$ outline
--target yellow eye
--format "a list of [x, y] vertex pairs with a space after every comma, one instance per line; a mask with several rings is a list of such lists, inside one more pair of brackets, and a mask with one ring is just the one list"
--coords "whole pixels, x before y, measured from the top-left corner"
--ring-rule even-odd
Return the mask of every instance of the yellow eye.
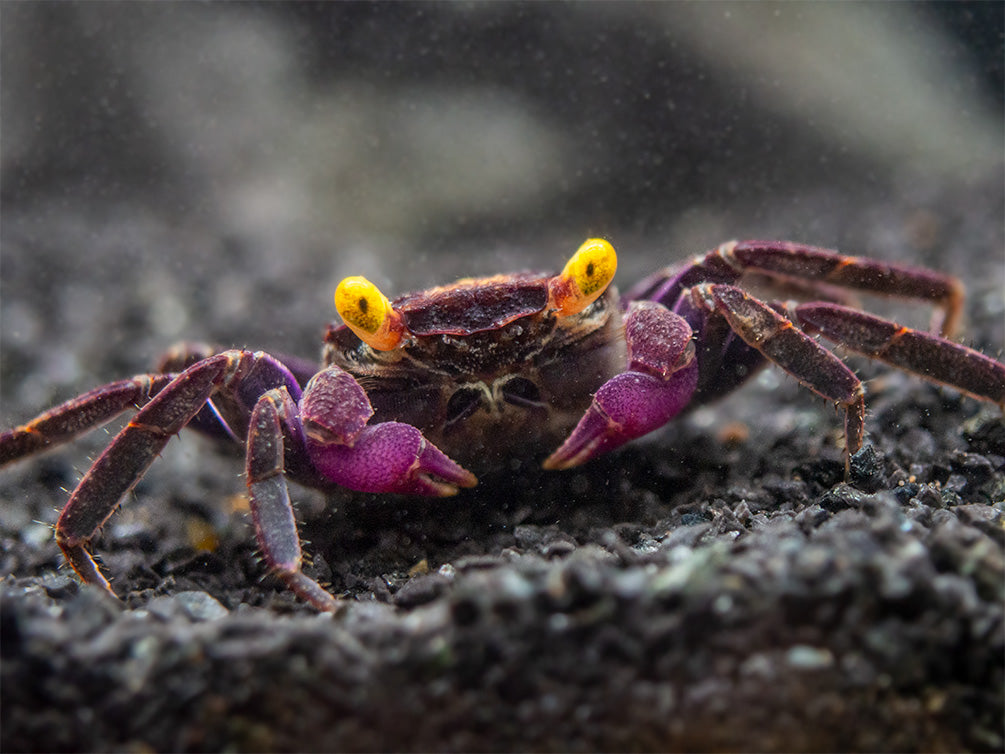
[[375, 285], [362, 277], [346, 277], [337, 287], [334, 296], [336, 309], [347, 326], [362, 340], [373, 348], [379, 350], [390, 350], [397, 346], [403, 336], [404, 328], [401, 316], [391, 306], [388, 300]]
[[560, 275], [552, 279], [550, 286], [550, 304], [561, 317], [580, 312], [599, 297], [606, 289], [614, 277], [617, 266], [616, 252], [609, 242], [602, 239], [588, 239], [577, 251], [568, 262]]

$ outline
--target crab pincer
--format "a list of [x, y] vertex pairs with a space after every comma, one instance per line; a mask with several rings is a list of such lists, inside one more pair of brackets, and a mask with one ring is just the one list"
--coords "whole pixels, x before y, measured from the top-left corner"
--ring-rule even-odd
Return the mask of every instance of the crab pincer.
[[417, 428], [399, 421], [367, 425], [374, 412], [364, 390], [350, 374], [335, 366], [330, 366], [315, 376], [307, 386], [302, 400], [301, 411], [308, 453], [316, 469], [331, 481], [348, 488], [366, 492], [386, 492], [432, 496], [449, 496], [457, 493], [459, 487], [473, 487], [477, 482], [476, 477], [451, 459], [423, 436]]
[[356, 438], [352, 446], [309, 443], [309, 451], [318, 470], [340, 485], [366, 492], [385, 492], [431, 496], [449, 496], [457, 493], [459, 487], [473, 487], [478, 482], [475, 476], [453, 461], [424, 437], [418, 429], [405, 423], [388, 422], [365, 428]]
[[563, 469], [574, 467], [661, 427], [688, 405], [697, 385], [698, 370], [691, 328], [683, 318], [657, 304], [641, 301], [632, 303], [625, 318], [625, 335], [628, 351], [628, 370], [614, 376], [598, 389], [589, 408], [566, 441], [543, 462], [545, 469]]

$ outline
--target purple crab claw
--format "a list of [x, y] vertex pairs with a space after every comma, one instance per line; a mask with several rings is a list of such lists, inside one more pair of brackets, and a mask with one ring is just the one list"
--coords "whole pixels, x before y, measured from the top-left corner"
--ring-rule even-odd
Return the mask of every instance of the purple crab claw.
[[685, 406], [694, 389], [697, 375], [696, 366], [693, 362], [666, 381], [648, 374], [631, 371], [617, 375], [602, 386], [595, 395], [591, 405], [566, 441], [543, 462], [544, 469], [560, 470], [574, 467], [652, 431], [662, 426]]
[[310, 451], [315, 465], [330, 480], [340, 485], [363, 492], [381, 492], [442, 497], [456, 494], [460, 487], [474, 487], [478, 481], [474, 475], [453, 461], [422, 435], [420, 431], [411, 425], [395, 422], [387, 422], [363, 428], [353, 445], [310, 443]]
[[692, 338], [693, 332], [686, 320], [663, 307], [649, 302], [634, 302], [629, 308], [625, 321], [625, 337], [628, 348], [628, 369], [610, 379], [597, 390], [588, 409], [566, 441], [543, 462], [544, 469], [564, 469], [576, 466], [657, 429], [665, 424], [688, 404], [697, 385], [698, 369]]
[[580, 421], [572, 434], [542, 464], [542, 468], [550, 470], [560, 470], [575, 467], [589, 459], [604, 452], [606, 448], [622, 443], [617, 440], [624, 434], [619, 426], [594, 402]]

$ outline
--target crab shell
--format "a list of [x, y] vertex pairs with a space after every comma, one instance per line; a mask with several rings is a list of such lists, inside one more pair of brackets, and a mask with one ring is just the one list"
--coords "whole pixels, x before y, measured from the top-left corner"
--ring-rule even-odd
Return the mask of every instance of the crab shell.
[[624, 368], [626, 353], [622, 317], [616, 288], [610, 286], [597, 300], [575, 315], [559, 316], [548, 306], [550, 274], [526, 272], [470, 279], [398, 297], [391, 306], [401, 314], [410, 336], [399, 349], [379, 352], [363, 342], [344, 325], [331, 323], [325, 336], [324, 365], [336, 365], [353, 375], [366, 392], [376, 413], [370, 423], [400, 421], [418, 427], [428, 439], [461, 464], [480, 472], [553, 449], [566, 437], [589, 406], [594, 391]]

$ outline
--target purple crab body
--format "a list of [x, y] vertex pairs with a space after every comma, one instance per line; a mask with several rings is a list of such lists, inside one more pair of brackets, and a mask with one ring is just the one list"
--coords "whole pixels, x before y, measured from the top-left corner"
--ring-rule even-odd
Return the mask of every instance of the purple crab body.
[[[336, 610], [340, 602], [301, 571], [301, 549], [286, 479], [321, 488], [337, 485], [360, 491], [443, 496], [476, 484], [475, 473], [503, 466], [514, 456], [542, 458], [547, 470], [574, 467], [661, 427], [680, 412], [730, 393], [766, 363], [775, 364], [844, 411], [846, 453], [854, 453], [863, 443], [865, 407], [862, 383], [815, 335], [979, 398], [1005, 406], [1005, 365], [948, 339], [960, 315], [964, 295], [957, 280], [938, 273], [786, 242], [735, 242], [646, 278], [621, 298], [610, 284], [616, 268], [616, 254], [606, 241], [588, 240], [559, 274], [521, 273], [461, 281], [389, 301], [365, 278], [346, 278], [334, 296], [343, 325], [328, 327], [320, 370], [260, 352], [189, 347], [173, 351], [157, 371], [97, 388], [0, 435], [0, 465], [66, 441], [128, 409], [139, 409], [75, 488], [57, 523], [56, 538], [66, 558], [83, 580], [111, 589], [87, 550], [91, 539], [174, 434], [186, 426], [245, 447], [248, 492], [257, 538], [266, 562], [298, 596], [322, 610]], [[849, 292], [855, 289], [921, 300], [935, 306], [932, 332], [913, 330], [855, 309]], [[805, 301], [759, 300], [741, 287], [750, 276]]]
[[[392, 306], [403, 312], [412, 340], [397, 351], [378, 351], [367, 346], [345, 324], [328, 328], [322, 362], [348, 372], [365, 391], [376, 422], [400, 421], [419, 428], [427, 439], [463, 465], [481, 472], [504, 465], [509, 458], [556, 447], [583, 416], [595, 391], [625, 367], [624, 320], [614, 289], [609, 290], [578, 317], [559, 318], [547, 309], [549, 276], [525, 274], [508, 279], [469, 281], [465, 285], [401, 297]], [[509, 295], [516, 299], [510, 307], [504, 306]]]

